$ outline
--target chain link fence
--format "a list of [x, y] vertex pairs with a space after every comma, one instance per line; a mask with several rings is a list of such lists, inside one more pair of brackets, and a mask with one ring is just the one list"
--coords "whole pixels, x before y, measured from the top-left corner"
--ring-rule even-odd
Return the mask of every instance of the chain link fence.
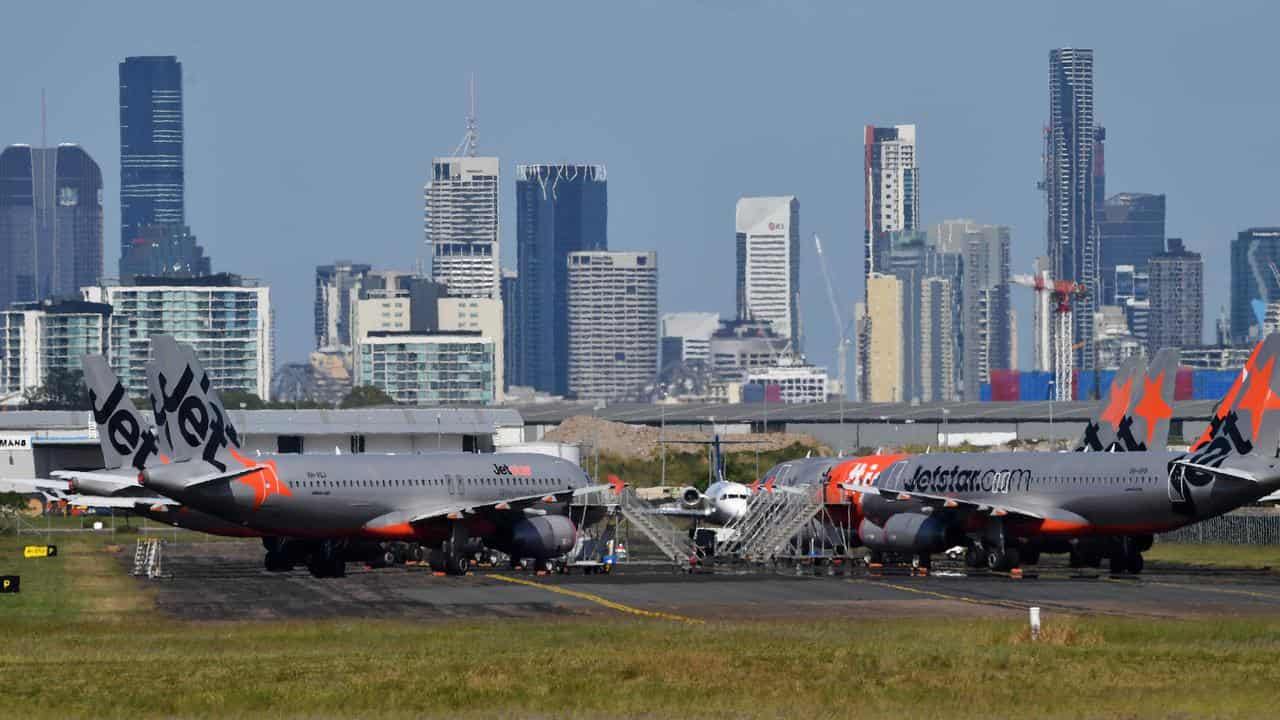
[[1157, 536], [1160, 542], [1206, 544], [1280, 545], [1280, 513], [1268, 508], [1245, 508]]

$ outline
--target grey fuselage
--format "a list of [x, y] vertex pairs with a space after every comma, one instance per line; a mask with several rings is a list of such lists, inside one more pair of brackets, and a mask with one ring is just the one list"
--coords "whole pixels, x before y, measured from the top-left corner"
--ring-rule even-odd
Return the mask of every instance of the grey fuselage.
[[[557, 457], [535, 454], [482, 454], [445, 452], [410, 455], [281, 455], [244, 458], [225, 468], [227, 473], [253, 466], [261, 468], [250, 475], [184, 487], [193, 476], [220, 472], [215, 468], [198, 462], [171, 464], [148, 470], [147, 486], [186, 504], [264, 534], [300, 538], [347, 538], [437, 540], [448, 536], [449, 522], [443, 514], [479, 505], [538, 495], [549, 495], [588, 486], [591, 480], [577, 465]], [[462, 514], [472, 537], [492, 535], [526, 516], [521, 510], [512, 510], [508, 516]], [[532, 508], [537, 513], [566, 514], [567, 502], [536, 502]], [[410, 524], [415, 514], [444, 511], [439, 518]]]
[[[1014, 514], [1008, 520], [1014, 534], [1059, 535], [1069, 536], [1146, 534], [1170, 530], [1223, 513], [1261, 497], [1267, 492], [1264, 484], [1243, 478], [1201, 475], [1171, 491], [1172, 462], [1186, 458], [1184, 453], [1165, 451], [1142, 452], [1057, 452], [942, 453], [911, 456], [892, 462], [871, 479], [860, 481], [878, 490], [946, 497], [989, 506], [1045, 515], [1044, 521], [1029, 521]], [[879, 524], [893, 514], [940, 512], [926, 500], [887, 498], [878, 493], [863, 493], [861, 511], [866, 518]], [[833, 480], [855, 489], [859, 482], [835, 476]]]

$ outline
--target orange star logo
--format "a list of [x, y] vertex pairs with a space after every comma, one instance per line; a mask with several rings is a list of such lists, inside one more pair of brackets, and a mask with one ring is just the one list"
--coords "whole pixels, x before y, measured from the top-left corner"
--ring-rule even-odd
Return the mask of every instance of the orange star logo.
[[1148, 444], [1152, 441], [1156, 426], [1160, 420], [1166, 420], [1172, 418], [1172, 408], [1163, 398], [1161, 394], [1164, 373], [1160, 373], [1154, 381], [1144, 376], [1144, 386], [1142, 398], [1135, 410], [1135, 414], [1145, 419], [1147, 427], [1147, 436], [1146, 440]]
[[254, 502], [253, 509], [255, 513], [271, 495], [280, 495], [286, 497], [292, 497], [292, 491], [279, 477], [275, 460], [259, 464], [241, 455], [232, 448], [231, 453], [233, 457], [247, 468], [256, 468], [255, 471], [238, 478], [239, 482], [245, 484], [254, 490]]
[[1249, 411], [1252, 429], [1252, 440], [1256, 442], [1263, 418], [1266, 412], [1270, 410], [1280, 408], [1280, 398], [1271, 391], [1270, 384], [1276, 358], [1271, 357], [1260, 371], [1250, 374], [1249, 385], [1240, 401], [1239, 407]]
[[1125, 415], [1130, 401], [1133, 377], [1129, 376], [1122, 385], [1113, 381], [1108, 406], [1100, 416], [1101, 420], [1111, 423], [1113, 427], [1118, 430], [1121, 422]]

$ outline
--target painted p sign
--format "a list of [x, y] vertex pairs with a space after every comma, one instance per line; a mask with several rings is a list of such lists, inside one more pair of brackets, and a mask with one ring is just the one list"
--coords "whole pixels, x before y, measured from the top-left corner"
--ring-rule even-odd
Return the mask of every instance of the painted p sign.
[[20, 590], [20, 576], [7, 576], [0, 576], [0, 594], [18, 593]]

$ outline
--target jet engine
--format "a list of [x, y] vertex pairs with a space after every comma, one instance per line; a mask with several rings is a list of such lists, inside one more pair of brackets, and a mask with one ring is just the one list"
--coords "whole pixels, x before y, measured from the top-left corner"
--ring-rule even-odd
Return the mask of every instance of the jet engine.
[[858, 530], [862, 544], [873, 550], [910, 554], [941, 552], [957, 544], [959, 532], [949, 528], [945, 522], [935, 517], [916, 513], [901, 513], [888, 518], [882, 527], [865, 518], [860, 524]]
[[695, 487], [690, 486], [683, 489], [680, 493], [680, 500], [682, 504], [689, 508], [697, 508], [701, 506], [703, 501], [703, 494]]
[[512, 528], [512, 539], [513, 557], [528, 558], [551, 558], [563, 555], [572, 549], [576, 540], [576, 528], [569, 518], [562, 515], [548, 515], [522, 520]]

